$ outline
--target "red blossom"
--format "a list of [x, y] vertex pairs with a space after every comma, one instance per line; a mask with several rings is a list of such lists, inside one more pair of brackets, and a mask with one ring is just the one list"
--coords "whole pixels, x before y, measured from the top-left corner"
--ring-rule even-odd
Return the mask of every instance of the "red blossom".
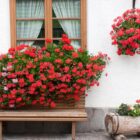
[[68, 59], [67, 58], [65, 62], [67, 63], [65, 64], [69, 64], [73, 61], [69, 58]]
[[19, 85], [20, 87], [24, 87], [25, 86], [25, 82], [24, 78], [22, 78], [17, 81], [19, 81]]
[[77, 52], [73, 52], [72, 55], [73, 58], [78, 58], [78, 56], [79, 56]]
[[61, 51], [59, 50], [61, 49], [57, 48], [56, 47], [55, 52], [59, 53]]
[[139, 99], [135, 101], [137, 102], [136, 103], [140, 104], [140, 99]]
[[114, 22], [112, 26], [112, 31], [110, 33], [112, 41], [112, 44], [117, 46], [118, 49], [117, 52], [118, 55], [127, 55], [132, 56], [136, 54], [138, 49], [140, 48], [140, 31], [139, 27], [140, 23], [140, 10], [138, 9], [130, 9], [132, 10], [127, 10], [127, 11], [122, 14], [124, 15], [117, 17], [118, 18], [114, 19]]
[[68, 45], [64, 44], [66, 45], [63, 45], [62, 49], [68, 51], [73, 51], [74, 50], [73, 46]]
[[64, 44], [68, 44], [68, 46], [71, 42], [71, 41], [66, 34], [63, 34], [62, 37], [62, 41]]
[[30, 82], [34, 82], [34, 75], [32, 74], [30, 74], [26, 76], [29, 80]]
[[[107, 55], [100, 53], [98, 55], [94, 56], [89, 55], [86, 51], [80, 48], [76, 49], [69, 43], [71, 42], [67, 35], [63, 35], [62, 39], [59, 45], [54, 45], [52, 42], [52, 40], [46, 40], [46, 45], [45, 47], [39, 48], [32, 47], [25, 45], [21, 45], [16, 48], [10, 48], [8, 53], [0, 56], [1, 69], [0, 72], [0, 80], [3, 81], [1, 85], [0, 92], [0, 108], [19, 108], [23, 106], [30, 105], [40, 105], [55, 108], [57, 104], [53, 101], [63, 102], [62, 101], [68, 102], [72, 100], [76, 102], [80, 100], [81, 96], [85, 93], [86, 89], [90, 87], [90, 86], [94, 86], [99, 84], [97, 80], [100, 78], [102, 72], [105, 67], [106, 63]], [[134, 37], [121, 42], [124, 44], [124, 48], [129, 42], [134, 48], [138, 48], [139, 43], [132, 41], [140, 38], [140, 30], [137, 29]], [[126, 53], [131, 53], [134, 51], [131, 49]], [[121, 36], [121, 31], [118, 35]], [[114, 36], [113, 38], [115, 39], [118, 38]], [[47, 46], [47, 43], [51, 43], [51, 45], [49, 44]]]
[[52, 39], [46, 39], [46, 43], [52, 43]]
[[56, 107], [56, 103], [52, 101], [50, 104], [51, 109], [52, 108], [55, 108]]
[[16, 102], [21, 102], [22, 100], [21, 96], [20, 98], [19, 96], [16, 100]]
[[56, 58], [55, 63], [61, 64], [62, 62], [62, 60], [61, 59], [57, 59]]

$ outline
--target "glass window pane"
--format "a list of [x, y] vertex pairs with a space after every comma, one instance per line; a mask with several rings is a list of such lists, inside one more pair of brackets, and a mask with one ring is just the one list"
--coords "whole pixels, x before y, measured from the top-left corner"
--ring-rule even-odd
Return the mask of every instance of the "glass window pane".
[[54, 40], [53, 43], [58, 45], [59, 44], [59, 40]]
[[23, 38], [23, 39], [36, 38], [34, 39], [39, 38], [44, 38], [45, 34], [44, 24], [43, 21], [17, 21], [16, 31], [17, 33], [17, 37], [18, 39]]
[[65, 33], [66, 34], [70, 37], [68, 38], [80, 38], [81, 34], [80, 25], [80, 20], [53, 20], [53, 37], [56, 38], [60, 38], [62, 35], [63, 34]]
[[43, 18], [44, 16], [44, 0], [16, 0], [16, 14], [17, 18]]
[[62, 34], [66, 34], [65, 33], [63, 29], [58, 20], [53, 20], [53, 36], [54, 38], [58, 38], [62, 37]]
[[80, 18], [80, 0], [53, 0], [53, 16], [59, 18]]
[[22, 45], [23, 44], [36, 47], [41, 47], [45, 46], [45, 41], [41, 41], [35, 40], [37, 41], [17, 41], [17, 45]]
[[81, 41], [77, 40], [72, 40], [71, 43], [72, 46], [74, 46], [74, 48], [80, 48], [81, 46]]
[[33, 46], [38, 47], [44, 47], [45, 45], [45, 41], [44, 40], [42, 41], [35, 41], [33, 44]]

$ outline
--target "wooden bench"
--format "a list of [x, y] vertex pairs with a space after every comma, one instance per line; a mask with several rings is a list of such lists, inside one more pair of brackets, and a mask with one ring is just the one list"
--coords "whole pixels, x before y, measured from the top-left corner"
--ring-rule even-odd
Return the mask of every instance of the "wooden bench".
[[85, 110], [85, 97], [83, 96], [79, 102], [75, 103], [71, 103], [70, 105], [62, 104], [62, 103], [58, 105], [56, 109], [48, 109], [42, 108], [38, 110], [37, 108], [30, 109], [26, 110], [27, 109], [21, 110], [0, 110], [0, 140], [2, 140], [3, 136], [2, 135], [2, 122], [17, 121], [57, 121], [68, 122], [72, 122], [72, 140], [75, 140], [76, 128], [76, 122], [85, 121], [87, 120], [87, 114]]

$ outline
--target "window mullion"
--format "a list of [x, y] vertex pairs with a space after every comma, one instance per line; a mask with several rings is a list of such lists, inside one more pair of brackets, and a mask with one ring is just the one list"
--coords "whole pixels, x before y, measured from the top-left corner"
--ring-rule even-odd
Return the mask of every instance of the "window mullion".
[[45, 20], [44, 23], [45, 21], [45, 38], [48, 38], [48, 22], [47, 17], [48, 15], [47, 14], [48, 10], [47, 12], [48, 7], [47, 6], [47, 1], [49, 0], [44, 0], [44, 14], [45, 18], [44, 16]]
[[52, 0], [45, 0], [45, 32], [46, 36], [44, 37], [48, 38], [52, 38]]
[[86, 27], [87, 29], [86, 21], [87, 23], [86, 15], [86, 11], [87, 5], [86, 4], [86, 0], [81, 0], [81, 47], [84, 49], [88, 48], [87, 47], [87, 30]]

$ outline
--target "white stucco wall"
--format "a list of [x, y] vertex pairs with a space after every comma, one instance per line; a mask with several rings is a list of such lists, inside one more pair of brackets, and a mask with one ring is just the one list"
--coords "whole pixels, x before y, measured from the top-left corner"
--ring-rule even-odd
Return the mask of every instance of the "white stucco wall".
[[0, 0], [0, 53], [5, 53], [10, 46], [10, 24], [9, 9], [9, 0]]
[[[100, 51], [107, 53], [111, 58], [112, 59], [106, 70], [103, 75], [100, 81], [100, 85], [101, 86], [92, 88], [88, 93], [89, 93], [89, 95], [86, 99], [86, 106], [89, 107], [115, 107], [119, 105], [119, 104], [123, 102], [130, 103], [134, 103], [134, 101], [138, 98], [140, 98], [140, 55], [135, 56], [131, 57], [127, 56], [118, 56], [116, 53], [116, 49], [115, 47], [111, 45], [111, 42], [109, 34], [111, 27], [112, 22], [115, 17], [121, 15], [126, 9], [130, 9], [132, 5], [132, 0], [87, 0], [88, 2], [88, 49], [91, 54], [92, 52], [96, 53]], [[4, 53], [10, 46], [10, 30], [9, 26], [10, 22], [9, 17], [9, 0], [0, 0], [0, 20], [1, 18], [0, 25], [0, 53]], [[140, 0], [137, 0], [137, 7], [140, 7]], [[104, 77], [106, 72], [108, 73], [108, 77]]]

